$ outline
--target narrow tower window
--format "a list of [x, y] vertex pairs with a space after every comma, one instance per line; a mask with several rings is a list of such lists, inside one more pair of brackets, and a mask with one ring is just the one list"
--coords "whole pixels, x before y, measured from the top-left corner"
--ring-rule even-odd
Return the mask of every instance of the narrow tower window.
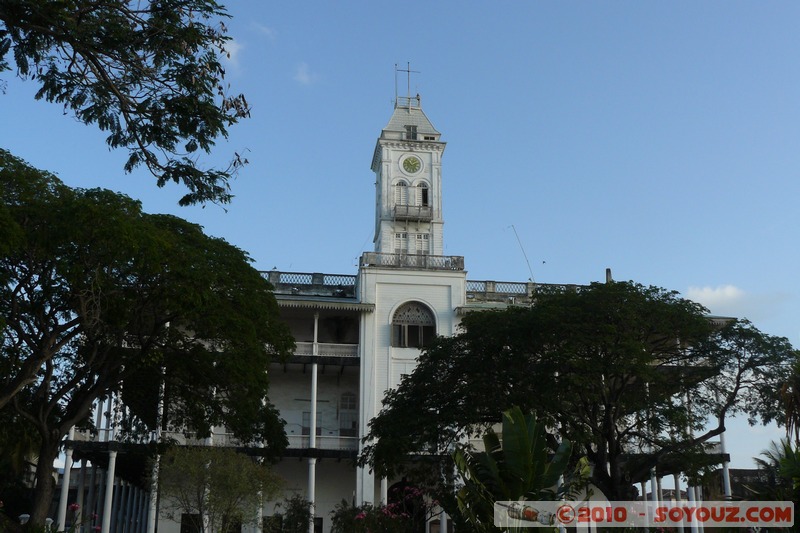
[[403, 254], [407, 253], [408, 249], [408, 244], [407, 242], [408, 238], [408, 234], [405, 232], [401, 232], [399, 233], [395, 233], [395, 254]]
[[415, 125], [407, 125], [405, 126], [406, 132], [406, 139], [409, 140], [417, 140], [417, 126]]
[[435, 337], [435, 322], [434, 315], [428, 307], [418, 302], [410, 302], [401, 306], [395, 313], [392, 320], [392, 347], [422, 348], [430, 345]]
[[399, 181], [395, 186], [395, 205], [403, 206], [408, 205], [408, 187], [406, 181]]
[[418, 194], [418, 199], [419, 205], [424, 206], [429, 206], [429, 191], [427, 183], [421, 183], [417, 186]]
[[416, 253], [420, 255], [428, 255], [430, 252], [430, 243], [429, 234], [425, 233], [421, 233], [416, 235]]

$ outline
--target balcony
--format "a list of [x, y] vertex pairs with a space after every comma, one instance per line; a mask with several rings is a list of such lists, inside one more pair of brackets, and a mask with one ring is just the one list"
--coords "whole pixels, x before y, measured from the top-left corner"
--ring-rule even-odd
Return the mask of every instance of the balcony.
[[358, 344], [352, 344], [317, 343], [318, 349], [316, 354], [313, 353], [313, 342], [296, 342], [295, 356], [307, 356], [336, 357], [347, 357], [358, 358]]
[[529, 304], [534, 301], [537, 291], [545, 290], [572, 291], [581, 291], [581, 286], [564, 284], [539, 284], [531, 281], [523, 282], [483, 281], [467, 280], [466, 285], [467, 300], [471, 303], [486, 302], [513, 304]]
[[357, 277], [353, 275], [338, 275], [314, 273], [280, 272], [276, 270], [261, 272], [262, 276], [269, 280], [273, 284], [275, 295], [289, 295], [301, 297], [328, 297], [348, 299], [355, 299]]
[[[316, 449], [323, 450], [346, 451], [356, 451], [358, 448], [359, 437], [341, 436], [316, 436]], [[304, 450], [310, 448], [310, 435], [288, 435], [289, 449], [299, 449]]]
[[393, 211], [393, 215], [396, 220], [427, 221], [431, 221], [433, 217], [431, 206], [401, 205], [395, 205]]
[[405, 269], [428, 270], [455, 270], [459, 271], [464, 270], [464, 260], [463, 256], [440, 256], [420, 254], [393, 254], [373, 252], [367, 252], [362, 255], [360, 259], [360, 267], [376, 267]]

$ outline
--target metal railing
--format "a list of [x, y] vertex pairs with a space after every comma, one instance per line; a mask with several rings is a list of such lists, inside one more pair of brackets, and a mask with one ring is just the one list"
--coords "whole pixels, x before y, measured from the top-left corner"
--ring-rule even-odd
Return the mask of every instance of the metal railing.
[[357, 276], [353, 275], [340, 275], [312, 273], [284, 272], [272, 271], [263, 271], [260, 273], [275, 285], [283, 284], [290, 285], [306, 285], [343, 286], [347, 287], [356, 285]]
[[394, 218], [398, 219], [419, 220], [430, 220], [433, 218], [431, 206], [400, 205], [396, 205], [393, 210]]
[[360, 266], [365, 267], [369, 266], [376, 267], [402, 268], [432, 270], [464, 270], [464, 260], [463, 256], [440, 256], [420, 254], [396, 254], [372, 252], [367, 252], [362, 255], [360, 261]]
[[[340, 436], [316, 436], [316, 448], [328, 450], [358, 450], [358, 437]], [[289, 449], [308, 449], [310, 446], [310, 435], [288, 435]]]
[[[358, 344], [323, 343], [318, 343], [318, 356], [339, 357], [358, 357]], [[296, 342], [296, 347], [294, 355], [299, 356], [310, 356], [315, 355], [313, 352], [313, 342]]]

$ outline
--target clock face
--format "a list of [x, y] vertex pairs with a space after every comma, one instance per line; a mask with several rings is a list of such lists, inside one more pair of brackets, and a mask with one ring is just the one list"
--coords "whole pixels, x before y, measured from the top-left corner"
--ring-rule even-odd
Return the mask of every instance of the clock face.
[[418, 158], [413, 156], [409, 156], [403, 161], [402, 165], [404, 170], [409, 173], [415, 173], [419, 171], [421, 167], [421, 162]]

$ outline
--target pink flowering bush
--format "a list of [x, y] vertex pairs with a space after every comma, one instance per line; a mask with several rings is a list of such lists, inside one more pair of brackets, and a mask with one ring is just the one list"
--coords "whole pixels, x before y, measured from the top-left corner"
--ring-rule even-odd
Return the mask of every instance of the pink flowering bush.
[[366, 502], [360, 506], [352, 506], [344, 500], [331, 512], [332, 526], [331, 533], [413, 533], [424, 529], [425, 522], [433, 513], [437, 505], [435, 501], [426, 501], [423, 492], [419, 489], [409, 485], [396, 487], [390, 494], [390, 502], [386, 505], [374, 505]]

